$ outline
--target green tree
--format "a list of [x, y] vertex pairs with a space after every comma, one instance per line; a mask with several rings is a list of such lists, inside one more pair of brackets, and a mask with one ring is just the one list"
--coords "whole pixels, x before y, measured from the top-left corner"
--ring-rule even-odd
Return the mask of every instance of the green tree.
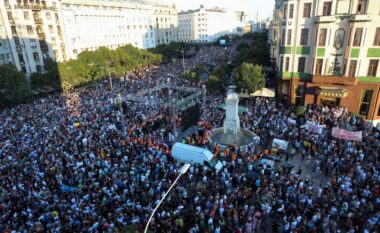
[[233, 78], [238, 90], [246, 89], [251, 93], [264, 87], [265, 81], [265, 75], [262, 69], [262, 66], [258, 65], [254, 65], [250, 63], [243, 63], [242, 65], [234, 69], [233, 74]]
[[210, 76], [207, 82], [206, 83], [206, 88], [209, 92], [214, 93], [220, 92], [223, 91], [224, 87], [221, 81], [215, 76]]
[[17, 70], [16, 66], [12, 64], [2, 64], [0, 67], [0, 105], [4, 106], [7, 105], [24, 101], [29, 97], [30, 97], [31, 93], [30, 83], [23, 72]]

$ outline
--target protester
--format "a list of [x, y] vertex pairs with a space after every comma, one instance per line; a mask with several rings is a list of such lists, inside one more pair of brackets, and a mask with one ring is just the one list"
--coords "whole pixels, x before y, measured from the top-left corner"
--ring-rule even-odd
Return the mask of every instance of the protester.
[[[137, 70], [118, 80], [114, 79], [114, 89], [110, 90], [108, 82], [102, 81], [86, 87], [52, 95], [30, 104], [18, 105], [0, 112], [0, 232], [114, 232], [132, 225], [139, 231], [143, 230], [152, 211], [179, 174], [180, 164], [171, 157], [169, 137], [173, 132], [170, 110], [165, 104], [167, 95], [164, 90], [148, 91], [166, 82], [169, 75], [173, 85], [187, 87], [201, 87], [203, 81], [189, 81], [182, 78], [182, 61], [175, 61], [170, 64], [144, 68]], [[241, 126], [255, 132], [255, 144], [244, 153], [233, 145], [225, 151], [207, 141], [212, 128], [222, 126], [225, 112], [217, 107], [224, 102], [224, 96], [210, 95], [208, 99], [206, 117], [198, 123], [199, 129], [192, 134], [183, 136], [183, 142], [209, 148], [224, 163], [224, 168], [218, 173], [206, 167], [194, 165], [183, 176], [157, 212], [149, 228], [154, 232], [336, 232], [341, 229], [347, 232], [380, 232], [380, 180], [379, 169], [380, 133], [378, 129], [369, 127], [357, 119], [353, 120], [346, 108], [308, 105], [304, 114], [297, 116], [288, 107], [266, 98], [247, 99], [247, 112], [240, 115]], [[271, 143], [274, 138], [288, 141], [290, 146], [279, 169], [268, 175], [253, 172], [252, 165], [272, 150]], [[217, 46], [207, 46], [201, 48], [195, 57], [186, 59], [186, 69], [194, 68], [202, 64], [216, 65], [227, 54], [236, 55], [234, 45], [225, 49]], [[333, 138], [331, 132], [333, 127], [363, 132], [363, 141], [352, 141]], [[116, 93], [125, 96], [146, 90], [141, 100], [128, 100], [119, 107], [114, 101]], [[304, 163], [313, 168], [314, 173], [305, 176], [306, 170], [299, 167], [291, 168], [294, 157], [306, 156]], [[308, 121], [320, 125], [325, 125], [321, 134], [309, 132], [304, 126]], [[320, 182], [321, 175], [329, 178], [326, 183]]]

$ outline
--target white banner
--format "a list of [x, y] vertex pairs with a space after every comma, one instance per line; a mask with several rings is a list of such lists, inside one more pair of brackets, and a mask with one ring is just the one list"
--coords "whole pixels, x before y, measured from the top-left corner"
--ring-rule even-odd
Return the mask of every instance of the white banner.
[[320, 134], [322, 134], [323, 130], [325, 127], [325, 125], [320, 125], [310, 121], [307, 121], [305, 125], [302, 126], [302, 128], [304, 128], [310, 132]]
[[296, 125], [296, 120], [289, 118], [287, 120], [290, 125]]
[[289, 142], [287, 141], [275, 138], [274, 140], [273, 138], [272, 147], [272, 148], [276, 148], [282, 150], [286, 150], [288, 146]]

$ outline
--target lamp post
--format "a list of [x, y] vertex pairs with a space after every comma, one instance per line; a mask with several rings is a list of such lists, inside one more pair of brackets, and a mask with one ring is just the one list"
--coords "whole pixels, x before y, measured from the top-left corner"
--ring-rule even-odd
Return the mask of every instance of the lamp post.
[[110, 74], [109, 67], [108, 63], [110, 62], [106, 61], [106, 67], [109, 79], [110, 87], [112, 93], [113, 89], [113, 86], [112, 79]]
[[177, 182], [181, 176], [187, 172], [190, 167], [190, 164], [185, 164], [181, 167], [180, 172], [180, 173], [168, 190], [157, 205], [153, 211], [149, 219], [145, 228], [144, 233], [146, 233], [149, 227], [149, 225], [155, 213], [168, 194]]
[[182, 48], [182, 50], [177, 50], [177, 51], [182, 53], [182, 59], [183, 73], [183, 78], [185, 78], [185, 61], [184, 56], [185, 52]]

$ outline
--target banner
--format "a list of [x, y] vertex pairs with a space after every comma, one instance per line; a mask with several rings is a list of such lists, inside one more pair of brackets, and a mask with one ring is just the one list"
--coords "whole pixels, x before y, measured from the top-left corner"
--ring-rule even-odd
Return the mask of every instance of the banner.
[[310, 132], [320, 134], [322, 134], [322, 132], [325, 127], [325, 125], [320, 125], [310, 121], [307, 121], [305, 125], [302, 126], [302, 128], [304, 128]]
[[289, 118], [287, 118], [288, 123], [291, 125], [296, 125], [296, 120]]
[[344, 130], [345, 129], [341, 129], [334, 127], [332, 130], [332, 136], [336, 138], [348, 140], [358, 141], [362, 141], [362, 131], [356, 131], [356, 132]]
[[288, 146], [289, 142], [287, 141], [275, 138], [274, 140], [273, 138], [272, 147], [273, 148], [274, 148], [282, 150], [286, 150]]

